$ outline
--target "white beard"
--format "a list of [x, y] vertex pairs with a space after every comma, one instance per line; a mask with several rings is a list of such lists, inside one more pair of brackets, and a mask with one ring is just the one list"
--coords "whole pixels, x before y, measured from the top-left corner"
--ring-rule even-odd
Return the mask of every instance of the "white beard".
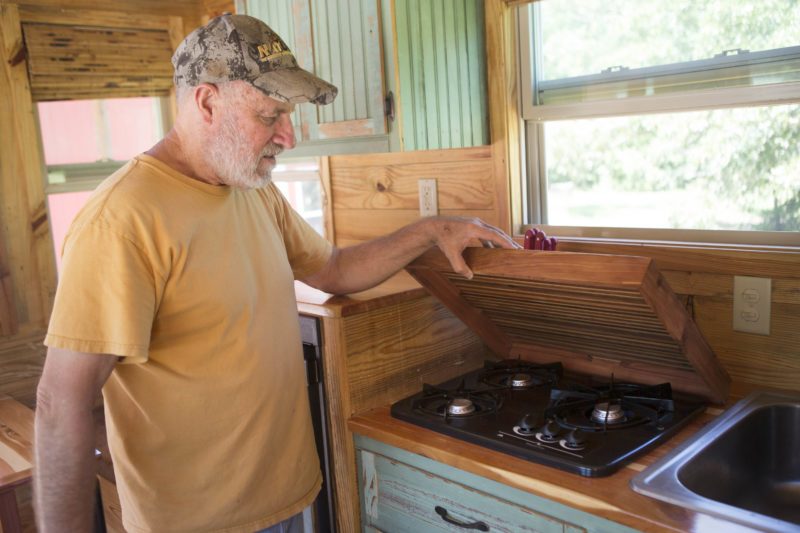
[[263, 187], [270, 183], [272, 166], [268, 167], [261, 175], [258, 169], [263, 157], [278, 155], [283, 149], [278, 145], [271, 143], [261, 152], [255, 156], [248, 149], [241, 132], [237, 125], [233, 116], [229, 114], [223, 120], [218, 137], [213, 141], [209, 147], [210, 164], [219, 179], [228, 186], [246, 190]]

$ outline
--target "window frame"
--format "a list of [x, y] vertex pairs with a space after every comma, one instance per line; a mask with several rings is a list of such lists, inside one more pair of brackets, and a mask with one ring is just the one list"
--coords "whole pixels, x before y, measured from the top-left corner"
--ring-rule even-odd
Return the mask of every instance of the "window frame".
[[544, 124], [553, 121], [731, 108], [800, 103], [800, 82], [789, 82], [776, 85], [719, 88], [679, 92], [667, 94], [562, 104], [535, 105], [536, 65], [541, 63], [541, 36], [531, 26], [528, 8], [538, 13], [540, 6], [536, 3], [518, 6], [515, 11], [517, 34], [519, 114], [523, 133], [520, 138], [523, 161], [521, 181], [523, 218], [519, 233], [533, 226], [548, 228], [549, 233], [576, 240], [632, 241], [646, 243], [687, 243], [705, 246], [743, 246], [800, 248], [800, 232], [639, 228], [627, 228], [548, 225], [547, 216], [547, 191]]

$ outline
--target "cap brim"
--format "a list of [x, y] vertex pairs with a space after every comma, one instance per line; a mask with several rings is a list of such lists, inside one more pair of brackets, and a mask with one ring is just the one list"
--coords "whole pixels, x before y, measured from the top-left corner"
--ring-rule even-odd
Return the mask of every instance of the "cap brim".
[[330, 104], [335, 98], [339, 90], [333, 85], [303, 69], [297, 67], [293, 68], [285, 68], [262, 74], [250, 82], [269, 96], [288, 103], [296, 103], [311, 102], [319, 105]]

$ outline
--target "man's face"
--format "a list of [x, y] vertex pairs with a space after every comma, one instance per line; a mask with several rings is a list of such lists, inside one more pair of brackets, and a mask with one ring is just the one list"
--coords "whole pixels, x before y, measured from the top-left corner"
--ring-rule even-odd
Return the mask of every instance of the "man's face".
[[232, 94], [230, 90], [220, 93], [224, 103], [219, 112], [214, 137], [209, 148], [210, 163], [220, 181], [227, 185], [243, 189], [259, 188], [268, 184], [271, 179], [271, 171], [276, 166], [275, 156], [284, 150], [293, 148], [295, 144], [294, 132], [290, 116], [294, 106], [271, 98], [252, 87], [240, 88]]

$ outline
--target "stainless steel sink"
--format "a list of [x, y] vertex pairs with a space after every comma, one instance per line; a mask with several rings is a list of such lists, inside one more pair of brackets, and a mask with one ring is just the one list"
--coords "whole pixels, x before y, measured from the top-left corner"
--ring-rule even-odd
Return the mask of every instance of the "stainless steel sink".
[[786, 532], [800, 532], [800, 392], [762, 391], [752, 394], [734, 405], [703, 429], [659, 461], [636, 476], [631, 482], [633, 490], [648, 496], [765, 531]]

